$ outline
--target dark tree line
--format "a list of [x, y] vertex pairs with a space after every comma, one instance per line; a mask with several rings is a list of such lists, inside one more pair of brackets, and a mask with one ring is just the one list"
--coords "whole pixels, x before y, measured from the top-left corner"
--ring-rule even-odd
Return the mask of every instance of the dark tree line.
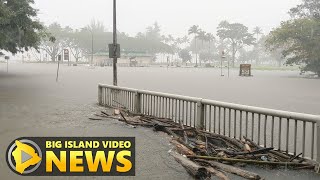
[[280, 27], [279, 27], [274, 30], [269, 34], [267, 42], [267, 46], [272, 52], [275, 51], [281, 50], [283, 57], [287, 58], [286, 64], [292, 65], [293, 64], [303, 65], [303, 70], [315, 72], [319, 77], [320, 75], [320, 11], [320, 1], [316, 0], [303, 0], [303, 3], [291, 9], [289, 13], [291, 15], [292, 19], [282, 22]]

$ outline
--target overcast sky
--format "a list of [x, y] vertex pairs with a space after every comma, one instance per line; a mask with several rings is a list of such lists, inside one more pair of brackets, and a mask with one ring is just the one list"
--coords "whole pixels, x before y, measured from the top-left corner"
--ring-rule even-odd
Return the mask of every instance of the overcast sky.
[[[164, 34], [172, 34], [176, 36], [182, 36], [186, 34], [189, 27], [196, 24], [206, 31], [216, 34], [216, 28], [220, 21], [225, 20], [242, 23], [246, 25], [251, 29], [257, 26], [263, 27], [264, 32], [268, 32], [274, 27], [278, 26], [280, 22], [289, 18], [287, 13], [291, 7], [295, 6], [301, 2], [300, 0], [117, 0], [118, 8], [118, 30], [134, 35], [138, 32], [142, 32], [148, 26], [156, 21], [160, 24]], [[40, 20], [46, 24], [54, 22], [58, 22], [64, 26], [70, 26], [74, 28], [79, 28], [90, 23], [92, 19], [98, 20], [103, 22], [110, 31], [112, 28], [112, 0], [35, 0], [35, 7], [40, 10], [39, 14]]]

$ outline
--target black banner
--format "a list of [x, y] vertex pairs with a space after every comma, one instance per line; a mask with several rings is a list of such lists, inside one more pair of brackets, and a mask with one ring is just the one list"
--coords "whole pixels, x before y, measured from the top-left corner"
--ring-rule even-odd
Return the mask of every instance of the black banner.
[[16, 173], [23, 176], [135, 176], [135, 137], [26, 137], [24, 138], [18, 138], [9, 145], [6, 155], [7, 163], [11, 170]]

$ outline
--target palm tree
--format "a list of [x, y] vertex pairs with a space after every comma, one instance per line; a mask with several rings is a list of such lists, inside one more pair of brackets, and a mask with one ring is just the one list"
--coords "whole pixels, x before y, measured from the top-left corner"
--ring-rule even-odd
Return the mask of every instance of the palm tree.
[[214, 35], [211, 33], [207, 33], [206, 36], [206, 41], [209, 42], [209, 53], [211, 50], [211, 41], [212, 43], [215, 39]]
[[182, 42], [185, 43], [189, 43], [189, 38], [186, 36], [185, 35], [182, 39]]
[[261, 28], [257, 26], [257, 27], [254, 28], [253, 32], [256, 36], [256, 45], [257, 51], [257, 55], [256, 59], [257, 57], [257, 62], [261, 61], [260, 60], [260, 55], [259, 57], [260, 52], [259, 51], [259, 35], [263, 34], [262, 33], [262, 29]]
[[254, 28], [253, 32], [256, 36], [257, 38], [257, 42], [259, 38], [259, 35], [263, 34], [262, 33], [262, 29], [261, 28], [257, 26], [257, 27]]
[[206, 35], [206, 39], [208, 43], [209, 41], [209, 54], [211, 54], [211, 41], [212, 43], [215, 39], [214, 35], [211, 33], [207, 33]]
[[[199, 30], [198, 35], [198, 39], [202, 41], [202, 48], [204, 48], [204, 43], [207, 39], [206, 40], [207, 36], [206, 38], [206, 32], [202, 30]], [[201, 59], [200, 61], [200, 67], [201, 65]]]
[[198, 62], [197, 47], [197, 37], [199, 30], [199, 26], [197, 25], [193, 25], [193, 26], [189, 28], [188, 33], [189, 35], [193, 34], [194, 36], [195, 42], [195, 46], [196, 60], [196, 66], [198, 66]]

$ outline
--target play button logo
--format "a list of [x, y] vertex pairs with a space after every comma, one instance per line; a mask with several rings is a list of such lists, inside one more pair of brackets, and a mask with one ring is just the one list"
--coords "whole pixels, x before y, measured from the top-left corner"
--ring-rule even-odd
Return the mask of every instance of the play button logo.
[[39, 167], [41, 163], [42, 153], [38, 145], [34, 142], [30, 140], [24, 139], [20, 140], [17, 140], [12, 144], [7, 152], [7, 161], [11, 168], [11, 169], [20, 174], [28, 174], [34, 172]]
[[21, 153], [22, 158], [21, 159], [21, 163], [24, 163], [32, 158], [33, 157], [22, 150]]

